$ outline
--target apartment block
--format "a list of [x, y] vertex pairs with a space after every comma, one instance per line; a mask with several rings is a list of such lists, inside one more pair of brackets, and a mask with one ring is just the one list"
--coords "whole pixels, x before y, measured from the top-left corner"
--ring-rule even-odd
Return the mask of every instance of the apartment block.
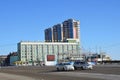
[[[32, 65], [36, 65], [40, 63], [41, 62], [45, 62], [46, 55], [54, 55], [56, 56], [56, 60], [58, 59], [57, 55], [59, 54], [66, 54], [71, 53], [76, 54], [78, 49], [78, 45], [79, 47], [78, 43], [74, 42], [74, 43], [58, 42], [32, 42], [26, 41], [28, 42], [23, 41], [18, 43], [18, 47], [19, 61], [21, 61], [25, 64]], [[61, 58], [62, 58], [62, 56], [62, 55], [58, 57]]]
[[52, 28], [47, 28], [49, 29], [45, 29], [44, 33], [45, 31], [45, 42], [53, 42], [53, 35], [52, 37], [53, 33]]
[[58, 25], [54, 25], [53, 28], [53, 42], [61, 42], [63, 38], [61, 37], [63, 36], [62, 31], [62, 24], [56, 24]]
[[[45, 32], [45, 41], [48, 42], [67, 42], [67, 39], [79, 39], [80, 41], [80, 21], [72, 19], [67, 19], [69, 20], [66, 20], [60, 24], [55, 25], [51, 28], [49, 28], [53, 30], [50, 30], [46, 29]], [[49, 36], [51, 38], [49, 39], [53, 38], [51, 39], [53, 40], [48, 40]]]
[[79, 35], [80, 37], [79, 32], [79, 26], [80, 28], [79, 23], [80, 25], [79, 21], [73, 20], [74, 19], [69, 19], [63, 22], [63, 37], [64, 39], [69, 38], [75, 39], [79, 39]]

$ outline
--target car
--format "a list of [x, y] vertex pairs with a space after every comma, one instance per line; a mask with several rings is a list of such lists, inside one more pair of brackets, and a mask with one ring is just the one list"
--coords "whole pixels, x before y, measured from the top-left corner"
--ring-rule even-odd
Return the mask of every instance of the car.
[[57, 72], [58, 71], [64, 70], [62, 71], [74, 70], [74, 67], [71, 63], [67, 62], [63, 62], [56, 65]]
[[74, 67], [76, 71], [78, 68], [79, 68], [83, 70], [90, 69], [90, 70], [94, 68], [93, 67], [92, 65], [87, 63], [88, 62], [82, 61], [77, 61], [75, 62], [74, 63]]

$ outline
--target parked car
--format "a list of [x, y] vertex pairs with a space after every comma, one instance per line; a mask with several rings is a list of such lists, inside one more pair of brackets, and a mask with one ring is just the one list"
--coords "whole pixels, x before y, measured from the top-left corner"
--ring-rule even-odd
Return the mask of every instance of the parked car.
[[74, 70], [74, 67], [71, 63], [67, 62], [63, 62], [58, 64], [57, 63], [56, 68], [58, 71], [63, 70], [67, 71], [70, 70]]
[[77, 70], [79, 68], [83, 70], [87, 69], [91, 69], [89, 70], [93, 69], [93, 66], [92, 65], [87, 63], [88, 62], [81, 61], [77, 61], [75, 62], [74, 63], [74, 68]]

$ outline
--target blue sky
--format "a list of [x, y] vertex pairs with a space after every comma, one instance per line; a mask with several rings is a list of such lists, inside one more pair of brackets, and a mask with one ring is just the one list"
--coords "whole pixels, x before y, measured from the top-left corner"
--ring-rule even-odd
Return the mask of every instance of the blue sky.
[[80, 25], [81, 45], [85, 50], [95, 51], [99, 52], [100, 47], [101, 51], [105, 51], [106, 52], [114, 59], [120, 59], [120, 4], [120, 0], [0, 0], [0, 54], [7, 54], [10, 52], [17, 51], [17, 43], [21, 41], [44, 41], [44, 29], [51, 27], [57, 23], [61, 23], [65, 20], [71, 18], [78, 20], [80, 20], [81, 24]]

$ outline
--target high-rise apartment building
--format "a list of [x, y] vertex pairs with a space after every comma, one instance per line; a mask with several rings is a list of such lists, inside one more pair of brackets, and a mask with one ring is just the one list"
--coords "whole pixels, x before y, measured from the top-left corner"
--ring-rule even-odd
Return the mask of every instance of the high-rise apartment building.
[[53, 33], [52, 28], [47, 28], [49, 29], [45, 29], [44, 33], [45, 31], [45, 42], [52, 42], [53, 35], [52, 37], [53, 34], [52, 31]]
[[61, 42], [62, 38], [62, 24], [56, 24], [58, 25], [54, 25], [53, 28], [53, 42]]
[[48, 42], [66, 42], [68, 38], [69, 39], [80, 39], [80, 21], [78, 21], [73, 19], [69, 19], [65, 21], [61, 24], [54, 25], [53, 27], [48, 30], [47, 28], [45, 31], [45, 41]]
[[80, 28], [79, 24], [80, 26], [80, 22], [73, 19], [69, 19], [63, 22], [63, 41], [66, 41], [66, 39], [79, 39], [80, 33], [79, 35], [80, 31], [79, 33]]

